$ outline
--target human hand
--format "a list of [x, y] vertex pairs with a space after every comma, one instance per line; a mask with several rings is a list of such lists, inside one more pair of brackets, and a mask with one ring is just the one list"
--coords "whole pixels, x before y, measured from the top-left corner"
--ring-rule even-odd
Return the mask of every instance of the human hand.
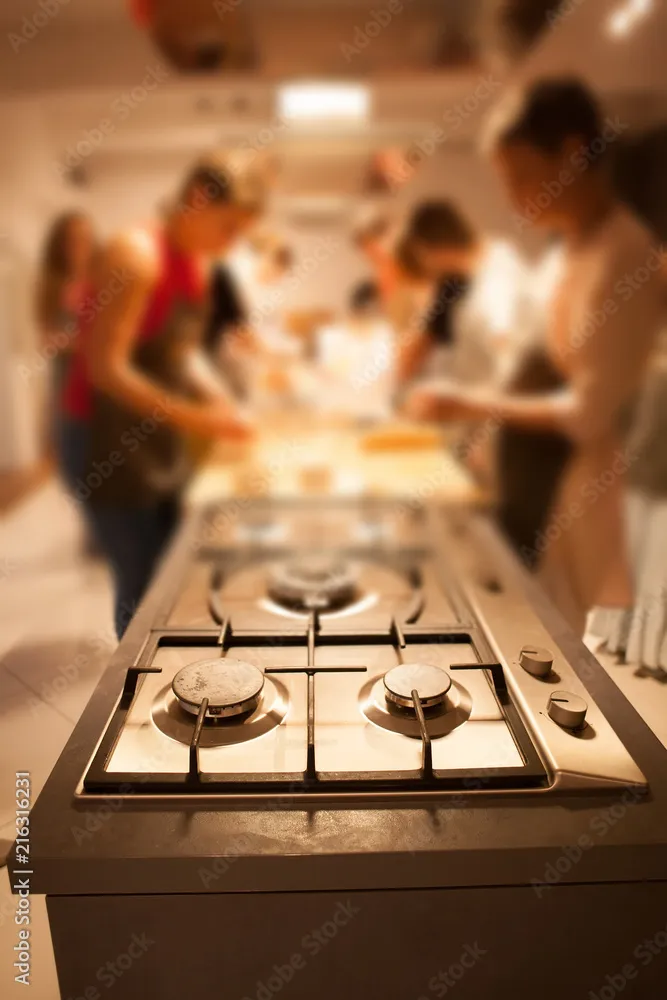
[[423, 421], [443, 421], [461, 419], [465, 414], [465, 405], [461, 391], [454, 383], [444, 380], [430, 380], [419, 384], [407, 394], [404, 404], [404, 411], [411, 419]]
[[249, 441], [254, 435], [254, 430], [247, 416], [231, 406], [229, 402], [222, 400], [216, 400], [201, 409], [197, 421], [197, 432], [206, 437], [219, 438], [240, 442]]

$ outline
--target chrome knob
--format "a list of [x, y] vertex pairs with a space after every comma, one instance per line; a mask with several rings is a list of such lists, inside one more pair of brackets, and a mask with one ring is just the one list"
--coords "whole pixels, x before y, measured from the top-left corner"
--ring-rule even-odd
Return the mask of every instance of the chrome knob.
[[548, 704], [548, 716], [561, 727], [572, 730], [581, 728], [585, 721], [588, 705], [584, 699], [576, 695], [563, 691], [557, 691], [551, 695]]
[[532, 675], [541, 678], [547, 677], [551, 672], [553, 664], [553, 656], [550, 651], [544, 648], [529, 645], [522, 648], [519, 657], [519, 662], [522, 668]]

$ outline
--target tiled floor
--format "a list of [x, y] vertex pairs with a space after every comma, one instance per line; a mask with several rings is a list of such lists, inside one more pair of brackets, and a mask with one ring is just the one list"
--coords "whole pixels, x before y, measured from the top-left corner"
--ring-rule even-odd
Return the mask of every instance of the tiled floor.
[[[110, 606], [110, 588], [104, 566], [81, 557], [82, 539], [77, 515], [54, 482], [48, 483], [0, 524], [0, 841], [14, 838], [14, 774], [19, 769], [31, 772], [33, 798], [38, 794], [94, 688], [114, 644]], [[32, 898], [31, 946], [33, 955], [30, 997], [34, 1000], [59, 1000], [44, 899]], [[5, 1000], [21, 995], [26, 988], [14, 982], [13, 949], [18, 939], [14, 917], [16, 898], [10, 894], [6, 870], [0, 873], [0, 996]]]
[[[96, 684], [114, 644], [111, 618], [109, 581], [104, 567], [81, 557], [81, 530], [74, 510], [55, 483], [49, 483], [0, 524], [0, 841], [13, 835], [14, 771], [30, 770], [36, 797]], [[636, 679], [631, 666], [617, 666], [614, 658], [598, 654], [610, 674], [667, 747], [667, 687], [651, 679]], [[55, 1000], [59, 998], [44, 899], [32, 898], [32, 979], [31, 1000]], [[17, 940], [14, 921], [15, 899], [9, 891], [6, 873], [0, 872], [0, 998], [11, 1000], [25, 988], [14, 983], [13, 947]]]

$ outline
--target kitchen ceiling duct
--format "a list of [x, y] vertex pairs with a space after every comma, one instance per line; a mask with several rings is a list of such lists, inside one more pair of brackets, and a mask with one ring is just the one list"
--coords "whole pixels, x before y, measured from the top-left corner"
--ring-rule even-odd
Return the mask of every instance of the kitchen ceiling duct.
[[347, 0], [189, 0], [142, 0], [142, 23], [171, 65], [183, 73], [256, 71], [269, 78], [309, 76], [360, 77], [375, 74], [430, 72], [469, 65], [477, 61], [478, 47], [475, 32], [483, 0], [362, 0], [352, 3]]
[[564, 0], [496, 0], [496, 9], [494, 13], [494, 23], [497, 46], [505, 57], [511, 60], [517, 59], [531, 47], [540, 35], [554, 24], [565, 5]]
[[239, 0], [189, 0], [152, 0], [146, 6], [146, 25], [154, 41], [172, 66], [185, 73], [210, 72], [219, 70], [234, 71], [247, 71], [256, 68], [258, 59], [245, 3]]

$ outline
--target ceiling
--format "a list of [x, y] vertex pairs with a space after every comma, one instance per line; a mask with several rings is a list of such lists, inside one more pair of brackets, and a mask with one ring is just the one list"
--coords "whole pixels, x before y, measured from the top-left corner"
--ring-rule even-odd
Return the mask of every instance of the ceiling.
[[[24, 89], [37, 86], [40, 60], [46, 60], [51, 88], [94, 84], [98, 81], [95, 56], [103, 68], [109, 61], [108, 51], [115, 50], [115, 77], [121, 82], [126, 64], [119, 51], [126, 49], [131, 68], [135, 51], [160, 53], [181, 72], [192, 72], [247, 69], [273, 79], [289, 75], [352, 76], [409, 74], [446, 70], [465, 65], [484, 65], [504, 59], [508, 53], [518, 56], [546, 24], [546, 13], [562, 0], [291, 0], [233, 0], [223, 11], [210, 0], [153, 0], [153, 35], [134, 24], [128, 0], [63, 0], [54, 14], [31, 30], [29, 42], [19, 41], [18, 59], [5, 61], [3, 82]], [[0, 25], [5, 33], [19, 37], [41, 8], [21, 0], [1, 0]], [[76, 57], [58, 58], [69, 47], [78, 49]]]
[[[5, 96], [38, 101], [43, 113], [45, 141], [58, 163], [66, 158], [68, 147], [108, 118], [113, 127], [101, 146], [84, 163], [85, 170], [112, 172], [119, 158], [146, 164], [151, 160], [190, 158], [215, 145], [265, 147], [268, 125], [272, 150], [282, 155], [288, 169], [282, 186], [289, 192], [359, 191], [372, 150], [384, 145], [428, 144], [436, 126], [446, 135], [435, 144], [438, 151], [473, 145], [481, 122], [500, 92], [508, 72], [506, 53], [524, 44], [541, 25], [554, 0], [424, 0], [426, 6], [436, 6], [439, 18], [449, 10], [450, 23], [479, 42], [484, 61], [403, 75], [380, 72], [371, 78], [372, 112], [370, 121], [361, 125], [280, 128], [275, 125], [275, 81], [258, 74], [181, 74], [169, 67], [159, 86], [122, 116], [114, 110], [161, 59], [149, 38], [130, 23], [125, 0], [71, 0], [15, 58], [0, 63], [0, 86]], [[509, 68], [509, 75], [516, 79], [549, 73], [578, 72], [606, 95], [610, 106], [623, 111], [635, 127], [643, 127], [665, 117], [667, 83], [662, 52], [667, 31], [667, 11], [662, 6], [659, 17], [622, 43], [612, 40], [600, 29], [605, 16], [622, 0], [568, 0], [571, 11], [538, 41], [525, 59]], [[342, 10], [357, 15], [360, 5], [342, 0], [243, 0], [250, 10], [326, 9], [339, 19]], [[307, 48], [306, 34], [286, 30], [286, 22], [273, 36], [271, 54], [283, 59], [282, 70], [274, 63], [275, 77], [289, 76], [289, 45]], [[25, 16], [26, 0], [2, 0], [2, 22], [16, 24]], [[499, 41], [508, 20], [514, 25], [509, 40]], [[486, 81], [480, 100], [469, 100]]]
[[[59, 9], [52, 19], [64, 24], [92, 24], [113, 21], [120, 21], [126, 18], [130, 0], [60, 0]], [[25, 17], [29, 17], [39, 10], [38, 0], [34, 3], [29, 3], [24, 0], [2, 0], [0, 12], [0, 23], [7, 26], [19, 26]]]

